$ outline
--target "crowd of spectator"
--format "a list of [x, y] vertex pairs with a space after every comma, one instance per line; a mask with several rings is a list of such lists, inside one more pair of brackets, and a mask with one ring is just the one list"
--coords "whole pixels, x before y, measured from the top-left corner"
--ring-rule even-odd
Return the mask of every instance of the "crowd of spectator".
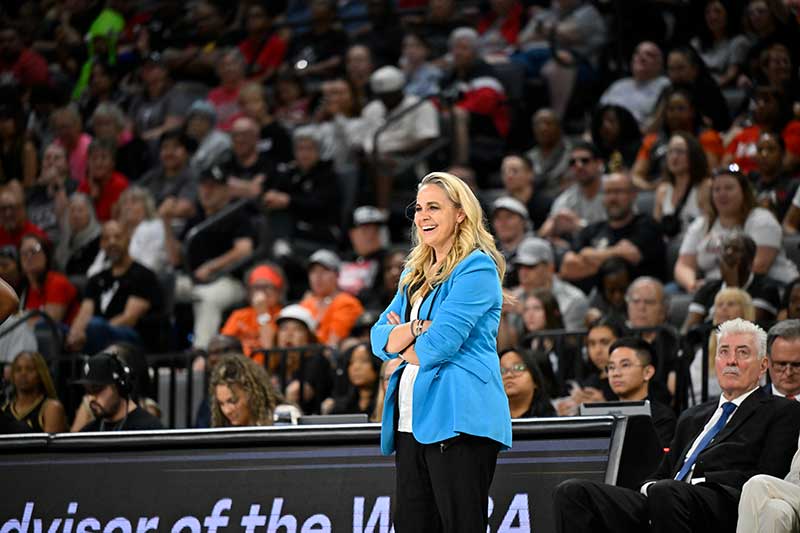
[[[395, 366], [378, 362], [365, 342], [371, 324], [395, 294], [409, 243], [407, 211], [417, 181], [429, 169], [447, 169], [474, 187], [508, 267], [504, 285], [514, 297], [504, 308], [497, 340], [500, 366], [513, 417], [572, 415], [585, 402], [650, 399], [660, 438], [668, 442], [675, 414], [720, 389], [701, 361], [714, 355], [712, 327], [738, 316], [768, 327], [778, 320], [800, 317], [796, 234], [800, 226], [800, 10], [782, 0], [715, 0], [635, 5], [642, 27], [630, 27], [631, 14], [591, 0], [456, 2], [452, 0], [169, 1], [29, 0], [0, 4], [0, 275], [19, 295], [19, 313], [1, 326], [6, 329], [26, 311], [39, 311], [0, 338], [7, 392], [4, 411], [40, 431], [126, 425], [142, 417], [127, 401], [138, 398], [141, 410], [158, 416], [150, 389], [119, 385], [120, 363], [107, 357], [84, 369], [85, 402], [62, 406], [47, 370], [48, 358], [103, 353], [121, 343], [137, 354], [130, 380], [136, 381], [146, 354], [186, 350], [211, 384], [196, 421], [199, 426], [263, 425], [311, 413], [361, 413], [380, 420], [384, 386]], [[65, 340], [55, 354], [41, 349], [45, 315]], [[777, 395], [800, 394], [800, 386], [783, 385], [795, 366], [768, 373]], [[608, 346], [635, 333], [646, 344], [628, 343], [610, 356]]]

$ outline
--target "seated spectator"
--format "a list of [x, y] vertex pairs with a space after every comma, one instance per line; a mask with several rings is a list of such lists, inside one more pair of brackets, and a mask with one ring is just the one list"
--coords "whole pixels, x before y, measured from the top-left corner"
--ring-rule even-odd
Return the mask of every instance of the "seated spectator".
[[57, 243], [69, 237], [61, 232], [61, 222], [68, 208], [68, 198], [77, 188], [77, 182], [70, 178], [66, 152], [63, 147], [52, 142], [44, 151], [41, 170], [35, 184], [26, 190], [26, 203], [28, 215], [31, 222], [45, 231], [50, 242]]
[[385, 257], [387, 253], [388, 237], [387, 218], [382, 211], [373, 206], [360, 206], [353, 211], [352, 225], [348, 233], [353, 252], [349, 260], [342, 262], [339, 272], [338, 285], [340, 289], [357, 296], [363, 291], [367, 293], [379, 290], [383, 283], [382, 274]]
[[[646, 529], [650, 520], [655, 531], [734, 531], [739, 490], [750, 477], [760, 472], [781, 477], [788, 471], [790, 459], [796, 448], [798, 428], [800, 424], [800, 406], [779, 398], [768, 398], [756, 390], [766, 365], [766, 334], [759, 328], [741, 319], [724, 323], [721, 328], [715, 365], [723, 390], [723, 397], [685, 411], [680, 417], [670, 449], [656, 470], [638, 491], [587, 480], [568, 480], [557, 487], [554, 494], [556, 526], [561, 532], [638, 530]], [[709, 420], [723, 421], [709, 425]]]
[[[283, 308], [277, 317], [278, 329], [276, 346], [281, 352], [273, 352], [268, 359], [267, 364], [269, 371], [284, 385], [282, 388], [288, 401], [299, 405], [305, 414], [319, 413], [322, 401], [328, 397], [332, 389], [332, 372], [330, 363], [321, 350], [314, 346], [317, 342], [314, 332], [318, 327], [309, 310], [295, 303]], [[301, 395], [301, 381], [303, 385]]]
[[353, 86], [341, 76], [324, 81], [321, 85], [321, 98], [314, 112], [313, 121], [317, 127], [316, 135], [320, 142], [323, 159], [332, 159], [334, 169], [339, 176], [345, 178], [341, 183], [342, 188], [350, 189], [358, 181], [362, 166], [361, 161], [363, 155], [361, 151], [365, 134], [364, 121], [361, 117], [362, 106], [358, 104]]
[[69, 276], [85, 275], [100, 251], [100, 243], [101, 227], [96, 218], [91, 200], [87, 194], [76, 192], [70, 196], [66, 214], [63, 218], [61, 231], [64, 237], [58, 241], [55, 253], [55, 264]]
[[197, 197], [197, 180], [196, 175], [189, 163], [190, 155], [196, 145], [192, 139], [180, 130], [166, 131], [160, 138], [159, 160], [160, 164], [143, 175], [138, 184], [152, 195], [159, 213], [163, 213], [171, 219], [187, 219], [195, 215], [195, 205]]
[[223, 172], [227, 177], [228, 187], [233, 198], [241, 198], [252, 199], [260, 195], [263, 190], [276, 187], [278, 181], [276, 169], [276, 162], [267, 153], [258, 150], [259, 134], [259, 125], [255, 120], [246, 116], [241, 116], [233, 121], [230, 130], [232, 146], [230, 151], [222, 155], [220, 165]]
[[291, 69], [283, 71], [278, 71], [275, 82], [275, 116], [284, 127], [291, 130], [308, 122], [310, 113], [310, 100], [306, 94], [303, 79]]
[[643, 275], [633, 281], [626, 294], [627, 312], [628, 319], [627, 326], [634, 330], [642, 330], [635, 334], [651, 344], [656, 355], [654, 362], [656, 371], [651, 384], [651, 394], [662, 403], [670, 404], [676, 388], [679, 341], [678, 332], [667, 323], [667, 313], [669, 309], [669, 301], [663, 285], [659, 280]]
[[385, 309], [389, 304], [396, 293], [400, 278], [407, 255], [407, 251], [403, 249], [394, 249], [386, 252], [383, 262], [382, 269], [376, 275], [376, 285], [372, 288], [368, 287], [364, 289], [357, 295], [366, 310], [378, 310]]
[[71, 178], [75, 181], [80, 182], [84, 180], [86, 176], [89, 146], [92, 140], [91, 136], [83, 132], [80, 114], [75, 106], [71, 105], [54, 110], [50, 116], [51, 126], [55, 133], [56, 137], [54, 142], [63, 147], [67, 153]]
[[440, 136], [438, 113], [431, 102], [425, 102], [418, 106], [419, 97], [402, 93], [406, 78], [401, 70], [393, 66], [385, 66], [375, 71], [370, 78], [370, 86], [375, 97], [362, 111], [363, 127], [363, 150], [371, 159], [375, 182], [376, 200], [379, 207], [388, 208], [392, 192], [394, 172], [407, 159]]
[[276, 320], [281, 308], [282, 295], [286, 290], [284, 278], [281, 272], [273, 265], [261, 264], [252, 269], [247, 277], [248, 283], [248, 296], [249, 306], [235, 310], [230, 315], [221, 330], [221, 334], [238, 339], [241, 343], [242, 353], [256, 361], [260, 365], [264, 365], [264, 356], [262, 352], [274, 348], [277, 329]]
[[157, 52], [153, 52], [146, 57], [138, 73], [142, 81], [143, 91], [132, 100], [128, 109], [128, 114], [132, 119], [134, 130], [138, 136], [151, 144], [153, 149], [163, 133], [170, 130], [181, 126], [191, 103], [189, 96], [175, 86], [172, 79], [163, 55]]
[[203, 349], [221, 326], [223, 310], [240, 303], [245, 299], [245, 290], [236, 271], [229, 271], [253, 253], [255, 238], [255, 231], [248, 213], [240, 209], [216, 223], [202, 228], [202, 237], [189, 249], [183, 249], [188, 236], [197, 233], [196, 228], [225, 209], [232, 201], [226, 176], [217, 165], [201, 174], [198, 189], [199, 211], [188, 221], [180, 234], [176, 235], [169, 217], [163, 217], [168, 256], [174, 268], [183, 265], [187, 270], [179, 275], [176, 281], [176, 301], [192, 304], [194, 320], [194, 347]]
[[274, 14], [265, 4], [255, 3], [246, 7], [245, 29], [247, 34], [244, 40], [239, 43], [238, 48], [244, 59], [246, 67], [245, 72], [248, 79], [257, 82], [263, 82], [271, 80], [284, 60], [287, 48], [287, 43], [281, 35], [273, 29]]
[[65, 276], [53, 268], [52, 259], [52, 249], [50, 243], [45, 239], [34, 234], [28, 234], [22, 238], [20, 246], [20, 261], [22, 273], [25, 277], [20, 295], [21, 305], [25, 310], [36, 309], [41, 310], [57, 323], [61, 322], [70, 324], [77, 310], [78, 305], [76, 288]]
[[375, 403], [375, 408], [370, 418], [370, 422], [378, 422], [382, 421], [384, 401], [387, 386], [392, 374], [403, 361], [399, 358], [393, 358], [383, 361], [380, 368], [380, 384], [377, 397]]
[[[731, 125], [730, 115], [727, 104], [718, 84], [711, 75], [704, 61], [695, 49], [687, 45], [683, 45], [672, 49], [667, 56], [667, 74], [673, 86], [683, 85], [690, 88], [690, 93], [694, 96], [695, 110], [698, 115], [702, 115], [703, 121], [718, 131], [726, 131]], [[711, 167], [715, 166], [711, 161]]]
[[96, 215], [99, 221], [104, 222], [110, 220], [112, 216], [112, 211], [118, 200], [120, 195], [128, 186], [128, 181], [126, 177], [116, 170], [115, 147], [110, 141], [95, 138], [89, 146], [87, 172], [85, 178], [81, 180], [78, 191], [88, 194], [92, 199]]
[[509, 401], [509, 406], [512, 418], [527, 418], [550, 417], [556, 416], [556, 412], [544, 387], [545, 382], [537, 363], [530, 353], [525, 351], [518, 352], [512, 349], [508, 349], [500, 352], [500, 371], [502, 376], [504, 388]]
[[591, 123], [591, 139], [598, 151], [600, 158], [609, 163], [609, 170], [615, 171], [621, 168], [632, 168], [641, 145], [642, 137], [638, 124], [632, 114], [625, 108], [615, 104], [604, 104], [598, 106], [593, 113]]
[[360, 44], [352, 44], [347, 50], [345, 54], [345, 60], [344, 79], [350, 86], [354, 94], [354, 100], [355, 104], [358, 109], [363, 109], [372, 98], [373, 96], [370, 84], [370, 79], [375, 67], [371, 48]]
[[[755, 186], [757, 205], [769, 209], [779, 221], [789, 220], [791, 225], [791, 219], [787, 219], [787, 213], [791, 211], [792, 201], [797, 193], [799, 181], [796, 176], [784, 171], [783, 164], [785, 153], [785, 146], [783, 138], [776, 133], [765, 131], [758, 137], [756, 159], [756, 171], [751, 176]], [[792, 218], [798, 217], [796, 211]]]
[[211, 405], [211, 427], [227, 427], [268, 426], [273, 424], [273, 415], [278, 403], [270, 378], [264, 367], [239, 354], [223, 355], [211, 372], [209, 387], [209, 396], [212, 400]]
[[560, 121], [551, 108], [541, 108], [532, 117], [532, 128], [535, 146], [525, 154], [532, 162], [535, 179], [535, 189], [551, 197], [556, 197], [570, 184], [564, 180], [568, 171], [572, 145], [571, 141], [563, 133]]
[[15, 102], [0, 104], [0, 184], [5, 185], [10, 182], [15, 181], [27, 188], [31, 187], [38, 174], [38, 158], [37, 149], [33, 141], [28, 138], [24, 122], [25, 118], [24, 110], [20, 104]]
[[704, 11], [704, 24], [700, 25], [696, 36], [692, 38], [691, 44], [698, 52], [713, 78], [722, 89], [735, 86], [745, 60], [750, 43], [747, 37], [737, 31], [739, 24], [737, 18], [737, 10], [732, 9], [732, 5], [720, 0], [706, 0]]
[[[715, 328], [726, 321], [736, 318], [740, 318], [751, 321], [755, 314], [755, 309], [751, 298], [746, 292], [738, 288], [731, 287], [720, 290], [714, 298], [714, 313], [710, 324]], [[713, 334], [708, 338], [707, 347], [707, 356], [702, 346], [697, 350], [690, 366], [690, 377], [692, 385], [692, 403], [698, 403], [705, 400], [701, 397], [703, 380], [702, 373], [702, 357], [707, 357], [710, 369], [714, 362], [714, 358], [712, 354], [716, 353], [716, 338]], [[720, 394], [720, 387], [718, 379], [712, 372], [708, 374], [708, 398]]]
[[14, 25], [5, 23], [0, 33], [0, 41], [2, 45], [0, 49], [0, 75], [27, 90], [36, 85], [47, 84], [49, 78], [47, 61], [36, 51], [25, 45], [21, 33], [20, 28]]
[[791, 400], [800, 400], [800, 349], [800, 321], [793, 319], [783, 321], [776, 324], [769, 330], [768, 341], [768, 354], [769, 364], [768, 371], [771, 383], [762, 387], [775, 396], [781, 396]]
[[440, 83], [443, 77], [442, 70], [429, 61], [432, 51], [429, 43], [422, 34], [414, 31], [410, 31], [403, 37], [402, 54], [398, 63], [404, 72], [407, 81], [404, 90], [406, 94], [412, 95], [423, 98], [433, 95], [437, 95], [440, 91]]
[[84, 121], [88, 122], [99, 105], [104, 104], [117, 104], [125, 98], [120, 90], [120, 69], [106, 59], [97, 58], [92, 63], [87, 86], [77, 103]]
[[609, 348], [609, 353], [607, 369], [608, 379], [611, 389], [621, 401], [634, 401], [649, 400], [652, 422], [658, 436], [662, 448], [668, 448], [674, 436], [676, 423], [676, 416], [674, 411], [668, 406], [651, 397], [649, 393], [649, 382], [655, 374], [655, 353], [649, 343], [635, 337], [626, 337], [616, 340]]
[[216, 64], [216, 72], [221, 84], [213, 89], [208, 93], [207, 99], [214, 107], [217, 120], [217, 127], [224, 131], [229, 131], [234, 121], [240, 112], [238, 101], [239, 97], [239, 92], [246, 79], [246, 66], [244, 56], [236, 49], [232, 48], [222, 51]]
[[702, 148], [708, 167], [715, 168], [723, 154], [723, 142], [718, 132], [704, 127], [693, 96], [687, 86], [671, 86], [663, 91], [655, 121], [661, 125], [659, 131], [645, 135], [632, 171], [638, 189], [649, 190], [655, 188], [659, 179], [664, 175], [668, 157], [668, 145], [675, 134], [688, 131], [692, 136], [696, 136]]
[[84, 366], [83, 377], [73, 383], [83, 385], [89, 406], [95, 419], [79, 430], [82, 432], [150, 430], [164, 429], [160, 421], [137, 404], [132, 396], [132, 376], [128, 366], [113, 354], [100, 353], [91, 357]]
[[710, 210], [708, 215], [695, 219], [689, 227], [683, 240], [674, 270], [675, 281], [688, 292], [693, 293], [700, 287], [704, 280], [719, 279], [719, 245], [725, 236], [737, 230], [741, 230], [755, 241], [757, 247], [752, 269], [754, 274], [764, 274], [782, 283], [786, 283], [798, 276], [798, 269], [786, 256], [782, 243], [782, 233], [780, 224], [768, 210], [756, 206], [753, 191], [746, 176], [734, 168], [715, 172], [712, 178]]
[[22, 351], [15, 356], [11, 365], [10, 383], [12, 384], [11, 394], [7, 401], [0, 407], [0, 411], [27, 425], [30, 430], [36, 432], [56, 433], [67, 431], [67, 421], [64, 407], [58, 399], [55, 387], [46, 362], [43, 356], [39, 352]]
[[278, 122], [271, 112], [266, 90], [262, 85], [253, 82], [243, 85], [239, 92], [239, 106], [243, 115], [256, 121], [260, 129], [257, 146], [258, 152], [264, 154], [276, 165], [290, 162], [293, 156], [291, 138], [285, 127]]
[[[343, 353], [340, 365], [346, 369], [347, 383], [347, 389], [332, 397], [328, 403], [331, 414], [352, 414], [363, 413], [369, 415], [374, 412], [380, 384], [379, 374], [380, 376], [381, 361], [371, 353], [369, 342], [361, 342]], [[324, 406], [323, 412], [327, 411]]]
[[136, 181], [147, 171], [152, 167], [154, 158], [147, 143], [131, 131], [127, 118], [118, 105], [111, 103], [101, 103], [92, 114], [89, 124], [96, 140], [102, 139], [108, 141], [115, 149], [115, 169], [131, 181]]
[[288, 64], [293, 68], [296, 75], [315, 81], [328, 77], [342, 66], [344, 54], [348, 44], [348, 36], [336, 24], [336, 5], [329, 0], [313, 0], [310, 4], [310, 28], [307, 32], [292, 37], [286, 56]]
[[636, 46], [630, 65], [631, 77], [621, 78], [611, 84], [600, 98], [600, 104], [611, 104], [618, 105], [630, 111], [643, 131], [647, 129], [652, 121], [657, 101], [662, 92], [670, 83], [669, 79], [663, 75], [663, 54], [656, 44], [650, 41], [643, 41]]
[[268, 186], [262, 197], [264, 205], [269, 212], [282, 213], [290, 217], [292, 227], [282, 229], [280, 236], [289, 237], [295, 253], [311, 252], [322, 246], [335, 246], [341, 239], [338, 179], [330, 161], [321, 160], [320, 139], [310, 126], [296, 129], [294, 136], [294, 164], [289, 166], [286, 174], [275, 187]]
[[530, 237], [522, 241], [519, 246], [514, 260], [519, 277], [520, 285], [511, 292], [520, 299], [525, 295], [537, 289], [548, 289], [557, 300], [565, 328], [570, 331], [582, 329], [584, 317], [588, 308], [588, 302], [586, 297], [580, 289], [560, 279], [555, 273], [555, 258], [550, 243], [542, 239]]
[[559, 414], [576, 414], [580, 404], [587, 403], [609, 401], [615, 401], [619, 399], [612, 389], [609, 382], [608, 368], [610, 349], [611, 345], [628, 334], [627, 330], [623, 323], [612, 317], [603, 317], [588, 325], [585, 341], [585, 353], [588, 360], [579, 381], [574, 384], [568, 398], [560, 401], [558, 405]]
[[159, 283], [154, 273], [133, 260], [128, 252], [130, 236], [126, 228], [118, 221], [109, 221], [102, 226], [101, 247], [110, 262], [109, 268], [89, 278], [84, 298], [67, 336], [65, 344], [68, 350], [97, 353], [113, 342], [123, 341], [141, 345], [148, 338], [147, 318], [160, 313], [162, 301]]
[[164, 223], [159, 217], [153, 197], [149, 191], [138, 186], [133, 186], [123, 192], [119, 199], [116, 218], [122, 222], [131, 234], [129, 253], [134, 260], [155, 273], [162, 273], [169, 270], [170, 266], [166, 248], [166, 241]]
[[216, 122], [216, 113], [213, 107], [208, 101], [198, 100], [192, 104], [187, 113], [185, 127], [186, 134], [196, 143], [197, 147], [190, 159], [190, 165], [196, 176], [210, 168], [219, 161], [223, 153], [231, 148], [231, 139], [229, 135], [215, 128]]
[[550, 206], [548, 218], [538, 230], [539, 235], [555, 242], [561, 246], [568, 247], [568, 243], [580, 230], [588, 225], [606, 220], [606, 212], [603, 201], [602, 184], [603, 161], [593, 145], [583, 142], [575, 145], [570, 149], [569, 168], [569, 178], [571, 185], [557, 196]]
[[524, 24], [525, 16], [523, 5], [519, 0], [498, 0], [491, 2], [478, 21], [477, 28], [480, 35], [479, 44], [480, 53], [484, 57], [505, 57], [517, 44], [518, 35]]
[[623, 321], [627, 320], [627, 305], [625, 301], [625, 296], [633, 279], [631, 265], [623, 259], [618, 257], [613, 257], [602, 263], [597, 274], [598, 281], [589, 296], [589, 309], [586, 316], [586, 323], [590, 323], [604, 316], [612, 316]]
[[721, 163], [724, 167], [734, 163], [745, 173], [749, 173], [756, 169], [757, 140], [763, 131], [770, 131], [779, 132], [784, 141], [786, 149], [784, 156], [783, 167], [786, 171], [796, 171], [800, 162], [800, 120], [793, 119], [790, 97], [781, 89], [765, 85], [760, 85], [753, 90], [753, 101], [752, 124], [739, 130], [728, 143]]
[[525, 204], [534, 229], [542, 228], [553, 200], [542, 192], [536, 190], [534, 185], [535, 179], [532, 163], [525, 155], [511, 154], [503, 158], [500, 169], [503, 186], [507, 195], [516, 199]]
[[544, 377], [545, 390], [551, 398], [561, 397], [568, 392], [568, 381], [576, 378], [578, 373], [578, 355], [574, 347], [562, 339], [538, 335], [542, 331], [563, 330], [564, 326], [558, 304], [551, 292], [544, 289], [538, 289], [527, 295], [522, 302], [522, 318], [523, 326], [517, 347], [518, 351], [531, 351]]
[[459, 9], [455, 0], [439, 0], [435, 2], [428, 2], [425, 14], [420, 17], [406, 16], [412, 28], [419, 32], [427, 39], [431, 46], [432, 55], [436, 63], [443, 63], [448, 52], [450, 36], [455, 29], [468, 25], [473, 22]]
[[693, 135], [681, 131], [672, 135], [667, 143], [663, 177], [656, 189], [653, 217], [661, 226], [664, 234], [671, 239], [680, 239], [693, 221], [705, 213], [710, 194], [709, 164], [698, 141]]
[[[242, 355], [242, 346], [240, 341], [236, 338], [220, 334], [211, 337], [206, 350], [202, 365], [195, 365], [194, 370], [199, 371], [198, 367], [202, 367], [206, 379], [210, 380], [211, 373], [223, 356], [230, 355]], [[211, 427], [210, 397], [208, 390], [204, 390], [202, 398], [195, 414], [194, 428], [207, 428]]]
[[689, 307], [683, 331], [687, 331], [692, 327], [703, 322], [710, 322], [716, 311], [712, 303], [717, 293], [724, 288], [733, 287], [740, 288], [749, 294], [755, 309], [754, 321], [760, 324], [771, 324], [775, 319], [780, 305], [778, 289], [764, 275], [752, 273], [752, 266], [756, 252], [756, 245], [752, 238], [741, 232], [735, 232], [723, 238], [719, 251], [719, 264], [721, 279], [706, 281], [696, 293]]
[[492, 149], [481, 149], [474, 143], [475, 137], [491, 138], [502, 145], [509, 132], [511, 119], [504, 88], [497, 78], [494, 69], [480, 57], [478, 47], [479, 35], [473, 28], [462, 27], [453, 31], [448, 42], [453, 59], [453, 70], [442, 83], [442, 87], [452, 87], [457, 93], [453, 110], [455, 162], [459, 164], [467, 164], [481, 171], [485, 168], [496, 168], [499, 162], [497, 156]]
[[626, 174], [614, 173], [603, 177], [603, 203], [606, 210], [607, 220], [591, 224], [579, 231], [573, 243], [572, 251], [567, 252], [562, 261], [560, 272], [560, 278], [574, 282], [590, 282], [597, 273], [603, 262], [612, 257], [619, 257], [633, 264], [634, 276], [647, 275], [663, 278], [665, 273], [666, 253], [661, 230], [649, 215], [635, 213], [633, 209], [636, 193], [631, 176]]
[[800, 319], [800, 278], [796, 278], [785, 287], [778, 316], [778, 320], [793, 319]]
[[314, 320], [318, 324], [315, 333], [318, 340], [327, 345], [336, 346], [339, 342], [347, 337], [359, 316], [363, 311], [363, 307], [357, 298], [346, 292], [338, 290], [338, 278], [341, 262], [336, 254], [328, 250], [321, 249], [312, 254], [309, 260], [309, 266], [308, 275], [310, 291], [299, 304], [310, 312]]
[[42, 229], [35, 225], [28, 219], [24, 199], [24, 194], [21, 187], [11, 185], [0, 189], [0, 246], [10, 245], [19, 248], [23, 236], [27, 234], [34, 234], [44, 239], [48, 238]]
[[[378, 68], [383, 65], [397, 64], [400, 57], [405, 27], [399, 23], [399, 15], [395, 6], [396, 2], [389, 0], [373, 0], [365, 2], [369, 23], [361, 28], [351, 32], [355, 41], [363, 45], [374, 55], [375, 64]], [[343, 15], [340, 6], [340, 17]], [[402, 4], [397, 7], [403, 8]]]
[[515, 264], [515, 259], [519, 245], [527, 237], [531, 235], [531, 225], [527, 208], [518, 200], [509, 196], [502, 196], [493, 202], [490, 220], [493, 232], [498, 242], [498, 248], [505, 258], [507, 267], [504, 283], [505, 287], [513, 287], [519, 284], [519, 280]]
[[512, 61], [518, 61], [526, 67], [526, 75], [530, 78], [544, 77], [548, 84], [550, 101], [559, 118], [564, 116], [576, 82], [585, 83], [595, 79], [602, 51], [607, 39], [605, 19], [592, 3], [584, 0], [560, 0], [549, 7], [537, 8], [520, 33], [518, 42], [520, 51], [512, 56]]

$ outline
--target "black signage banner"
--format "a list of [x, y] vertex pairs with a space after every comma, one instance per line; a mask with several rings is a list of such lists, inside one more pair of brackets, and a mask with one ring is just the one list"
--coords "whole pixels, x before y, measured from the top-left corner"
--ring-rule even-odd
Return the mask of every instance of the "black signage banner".
[[[39, 445], [0, 441], [0, 465], [6, 490], [0, 500], [0, 533], [214, 533], [218, 532], [273, 533], [345, 532], [350, 533], [392, 533], [392, 497], [394, 490], [394, 458], [379, 455], [377, 427], [359, 426], [323, 429], [279, 428], [226, 432], [163, 432], [143, 434], [56, 436]], [[572, 477], [606, 480], [615, 422], [614, 418], [554, 423], [532, 422], [515, 425], [514, 448], [500, 454], [489, 503], [491, 533], [552, 532], [551, 492], [560, 481]]]

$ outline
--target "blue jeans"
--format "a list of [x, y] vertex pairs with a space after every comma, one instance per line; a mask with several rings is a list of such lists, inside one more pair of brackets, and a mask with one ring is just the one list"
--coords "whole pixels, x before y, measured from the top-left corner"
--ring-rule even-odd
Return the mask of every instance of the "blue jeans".
[[84, 351], [89, 354], [95, 354], [101, 351], [110, 345], [119, 342], [128, 342], [139, 345], [143, 344], [139, 334], [134, 328], [127, 326], [118, 326], [112, 325], [103, 317], [95, 316], [91, 318], [86, 330], [86, 343], [84, 347]]

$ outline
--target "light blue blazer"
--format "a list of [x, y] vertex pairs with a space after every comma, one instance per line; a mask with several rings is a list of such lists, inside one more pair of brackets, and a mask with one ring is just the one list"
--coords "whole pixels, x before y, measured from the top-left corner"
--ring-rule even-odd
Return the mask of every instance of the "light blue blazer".
[[[424, 444], [439, 442], [462, 433], [490, 438], [506, 448], [511, 448], [512, 436], [510, 412], [500, 373], [496, 343], [502, 303], [502, 291], [496, 266], [491, 257], [477, 249], [459, 264], [448, 278], [428, 293], [420, 307], [419, 318], [433, 320], [430, 328], [416, 339], [415, 349], [421, 365], [413, 388], [413, 434], [417, 441]], [[401, 288], [371, 330], [372, 352], [385, 360], [399, 356], [385, 349], [391, 331], [395, 326], [387, 322], [387, 314], [392, 311], [404, 318], [410, 305], [406, 289]], [[398, 399], [398, 387], [404, 363], [391, 375], [384, 401], [381, 436], [381, 450], [386, 456], [394, 452], [395, 411]]]

